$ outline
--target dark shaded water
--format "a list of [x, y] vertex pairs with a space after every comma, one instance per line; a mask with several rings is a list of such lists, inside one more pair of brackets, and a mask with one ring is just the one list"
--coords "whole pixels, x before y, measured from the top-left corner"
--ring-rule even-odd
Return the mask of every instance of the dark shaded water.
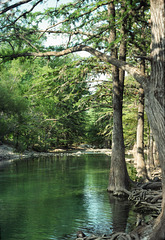
[[0, 169], [0, 222], [1, 240], [46, 240], [51, 239], [55, 240], [74, 239], [78, 230], [82, 230], [87, 234], [109, 234], [113, 231], [128, 231], [132, 228], [136, 221], [136, 215], [131, 209], [127, 201], [121, 200], [117, 200], [106, 192], [109, 172], [110, 157], [98, 154], [88, 154], [90, 155], [72, 156], [63, 156], [51, 158], [42, 158], [27, 160], [16, 161], [11, 164]]

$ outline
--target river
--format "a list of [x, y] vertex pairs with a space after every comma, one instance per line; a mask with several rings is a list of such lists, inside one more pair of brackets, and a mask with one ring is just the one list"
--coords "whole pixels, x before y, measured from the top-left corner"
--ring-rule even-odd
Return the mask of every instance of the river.
[[1, 240], [56, 240], [75, 239], [77, 230], [81, 230], [88, 235], [94, 234], [96, 235], [109, 234], [113, 231], [128, 231], [132, 229], [136, 221], [136, 215], [133, 211], [128, 201], [116, 199], [106, 191], [108, 180], [110, 161], [110, 156], [99, 154], [83, 154], [79, 156], [67, 156], [67, 155], [51, 157], [43, 157], [25, 160], [17, 160], [10, 164], [0, 168], [0, 232]]

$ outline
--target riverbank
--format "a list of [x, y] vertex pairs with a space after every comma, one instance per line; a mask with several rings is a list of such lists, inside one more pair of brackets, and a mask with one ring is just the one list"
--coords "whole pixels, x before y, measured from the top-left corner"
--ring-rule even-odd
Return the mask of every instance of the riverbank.
[[27, 150], [22, 153], [17, 152], [15, 148], [11, 146], [5, 144], [1, 144], [0, 147], [0, 160], [1, 164], [3, 161], [12, 161], [18, 159], [29, 158], [33, 157], [46, 156], [67, 155], [74, 155], [78, 156], [82, 154], [99, 153], [105, 154], [107, 155], [111, 155], [111, 149], [102, 149], [84, 148], [80, 147], [73, 149], [68, 150], [60, 149], [55, 149], [48, 152], [44, 152], [28, 151]]

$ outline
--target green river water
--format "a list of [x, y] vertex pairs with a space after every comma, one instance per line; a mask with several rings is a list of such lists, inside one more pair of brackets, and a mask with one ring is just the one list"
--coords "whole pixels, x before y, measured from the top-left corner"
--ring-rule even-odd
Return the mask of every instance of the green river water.
[[132, 229], [136, 221], [136, 215], [132, 210], [130, 204], [124, 200], [119, 200], [107, 193], [107, 189], [110, 161], [110, 157], [105, 155], [97, 154], [89, 154], [77, 156], [62, 156], [39, 158], [15, 161], [8, 165], [0, 167], [0, 240], [56, 240], [75, 239], [77, 230], [82, 230], [86, 235], [97, 234], [95, 235], [109, 234], [113, 231], [128, 231]]

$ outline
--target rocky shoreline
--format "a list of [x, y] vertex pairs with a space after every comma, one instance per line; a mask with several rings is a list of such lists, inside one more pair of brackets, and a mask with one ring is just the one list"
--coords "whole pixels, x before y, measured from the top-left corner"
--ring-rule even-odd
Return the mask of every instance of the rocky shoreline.
[[60, 156], [67, 155], [79, 156], [82, 154], [100, 153], [104, 154], [111, 155], [111, 149], [102, 149], [84, 148], [78, 148], [70, 150], [59, 149], [55, 149], [48, 152], [44, 152], [28, 151], [27, 150], [22, 153], [16, 152], [16, 149], [13, 147], [5, 144], [1, 144], [0, 147], [0, 162], [2, 166], [2, 163], [7, 161], [9, 162], [13, 161], [17, 159], [21, 159], [34, 157], [45, 156], [57, 156], [62, 155]]
[[14, 148], [11, 146], [5, 144], [1, 144], [0, 147], [0, 162], [11, 160], [24, 158], [31, 157], [33, 154], [33, 152], [25, 151], [24, 153], [20, 153], [16, 152], [15, 148]]

